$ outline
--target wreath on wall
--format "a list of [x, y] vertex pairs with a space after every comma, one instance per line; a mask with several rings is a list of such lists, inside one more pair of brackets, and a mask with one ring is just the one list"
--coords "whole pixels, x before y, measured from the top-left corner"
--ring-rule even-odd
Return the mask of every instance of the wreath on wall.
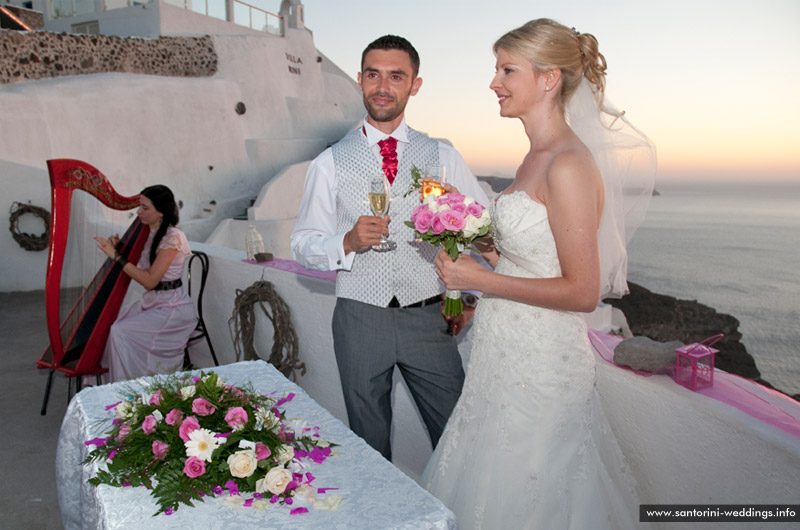
[[[50, 213], [44, 208], [28, 204], [23, 204], [15, 201], [10, 208], [10, 225], [9, 229], [15, 241], [24, 249], [28, 251], [40, 251], [48, 248], [50, 232]], [[38, 236], [20, 231], [19, 225], [19, 218], [26, 214], [31, 214], [39, 218], [44, 222], [45, 230], [42, 234]]]
[[[254, 347], [256, 316], [255, 307], [258, 306], [273, 325], [273, 345], [268, 362], [277, 368], [285, 377], [297, 380], [296, 370], [300, 370], [300, 375], [305, 375], [306, 369], [305, 364], [299, 361], [299, 353], [298, 338], [292, 323], [290, 310], [284, 301], [276, 291], [272, 283], [261, 279], [244, 290], [237, 289], [233, 314], [228, 322], [234, 344], [237, 360], [256, 360], [260, 358]], [[265, 307], [265, 303], [269, 306], [269, 310]]]

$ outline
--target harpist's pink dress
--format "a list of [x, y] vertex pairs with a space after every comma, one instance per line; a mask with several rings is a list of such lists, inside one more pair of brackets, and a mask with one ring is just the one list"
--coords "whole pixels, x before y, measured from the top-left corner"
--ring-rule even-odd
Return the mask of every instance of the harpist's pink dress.
[[[104, 355], [104, 364], [109, 367], [111, 382], [155, 374], [171, 373], [181, 368], [184, 347], [197, 322], [192, 302], [183, 286], [175, 289], [161, 291], [149, 290], [144, 293], [141, 299], [123, 308], [111, 329]], [[158, 250], [172, 248], [179, 250], [161, 281], [166, 282], [181, 279], [184, 262], [191, 250], [183, 231], [170, 226], [159, 244]], [[155, 232], [151, 231], [137, 266], [145, 271], [150, 268], [149, 254]]]

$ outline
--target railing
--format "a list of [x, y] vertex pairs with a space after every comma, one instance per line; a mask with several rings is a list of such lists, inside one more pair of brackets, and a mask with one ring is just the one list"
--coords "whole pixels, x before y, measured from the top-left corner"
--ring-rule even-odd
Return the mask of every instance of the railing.
[[[232, 13], [228, 13], [228, 0], [162, 0], [166, 3], [195, 12], [223, 20], [227, 20], [249, 28], [279, 36], [283, 36], [283, 25], [281, 16], [239, 0], [231, 0]], [[93, 0], [50, 0], [53, 18], [71, 17], [80, 14], [92, 13], [98, 10], [105, 11], [149, 3], [155, 0], [101, 0], [97, 2]]]
[[[278, 15], [238, 0], [233, 0], [234, 6], [234, 15], [233, 19], [234, 23], [278, 36], [282, 36], [283, 32], [282, 27], [282, 17]], [[247, 23], [242, 22], [246, 19]]]

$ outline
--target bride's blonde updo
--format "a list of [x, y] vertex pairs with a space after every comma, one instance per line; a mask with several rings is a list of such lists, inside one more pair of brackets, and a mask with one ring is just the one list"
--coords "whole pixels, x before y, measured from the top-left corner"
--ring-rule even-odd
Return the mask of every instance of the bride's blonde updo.
[[604, 56], [599, 52], [597, 39], [592, 34], [582, 34], [555, 21], [543, 18], [530, 21], [522, 26], [507, 33], [497, 40], [493, 48], [495, 52], [502, 49], [511, 54], [527, 59], [539, 72], [555, 68], [561, 70], [562, 84], [561, 92], [562, 102], [567, 102], [580, 84], [582, 77], [586, 77], [602, 93], [605, 87], [606, 63]]

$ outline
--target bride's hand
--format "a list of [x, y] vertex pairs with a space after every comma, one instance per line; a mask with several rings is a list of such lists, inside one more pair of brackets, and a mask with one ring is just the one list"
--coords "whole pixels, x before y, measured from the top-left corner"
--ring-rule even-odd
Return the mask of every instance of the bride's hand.
[[434, 262], [437, 270], [437, 274], [448, 289], [455, 289], [459, 290], [474, 289], [478, 288], [476, 281], [477, 276], [486, 271], [483, 267], [470, 256], [462, 254], [454, 261], [446, 251], [440, 250]]
[[448, 183], [443, 183], [442, 186], [445, 194], [446, 193], [460, 194], [459, 190], [454, 186]]
[[447, 183], [443, 183], [444, 194], [445, 193], [447, 193], [460, 194], [459, 189], [454, 186], [451, 184]]

